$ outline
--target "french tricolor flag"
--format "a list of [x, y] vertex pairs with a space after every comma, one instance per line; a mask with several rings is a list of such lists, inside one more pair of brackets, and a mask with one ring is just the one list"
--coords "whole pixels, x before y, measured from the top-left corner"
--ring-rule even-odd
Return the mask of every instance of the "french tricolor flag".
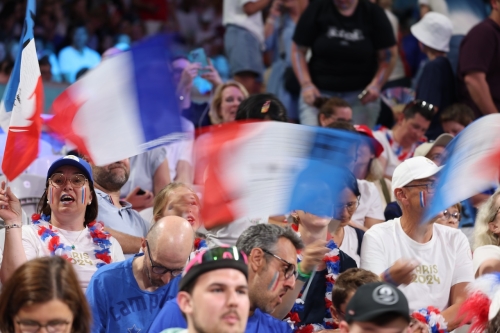
[[205, 169], [196, 171], [205, 175], [205, 180], [202, 198], [202, 218], [207, 229], [229, 223], [243, 217], [277, 216], [298, 209], [323, 217], [333, 217], [333, 207], [338, 201], [344, 173], [348, 172], [347, 167], [354, 162], [358, 145], [362, 139], [358, 134], [346, 131], [271, 121], [258, 122], [234, 123], [225, 124], [200, 137], [196, 155], [207, 156], [207, 164], [194, 164]]
[[424, 217], [422, 221], [428, 221], [437, 215], [442, 210], [482, 192], [498, 186], [500, 179], [500, 114], [491, 114], [482, 117], [468, 126], [453, 139], [446, 148], [446, 157], [445, 164], [438, 176], [435, 192]]
[[35, 0], [28, 0], [27, 4], [25, 21], [20, 43], [22, 45], [16, 58], [14, 67], [0, 105], [0, 126], [8, 133], [2, 165], [2, 170], [8, 180], [12, 180], [19, 176], [38, 156], [38, 145], [41, 134], [42, 122], [40, 116], [43, 111], [43, 88], [36, 50], [33, 31], [36, 8]]
[[181, 124], [180, 111], [171, 72], [169, 50], [169, 38], [163, 35], [159, 35], [135, 44], [130, 50], [106, 59], [63, 92], [52, 105], [54, 117], [46, 123], [52, 131], [74, 144], [78, 150], [90, 157], [96, 165], [108, 164], [143, 152], [154, 147], [183, 137], [184, 130]]

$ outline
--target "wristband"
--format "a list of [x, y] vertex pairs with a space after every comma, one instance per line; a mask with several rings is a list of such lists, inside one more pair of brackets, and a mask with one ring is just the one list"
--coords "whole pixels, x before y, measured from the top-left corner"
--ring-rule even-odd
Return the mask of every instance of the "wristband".
[[301, 271], [300, 266], [300, 262], [297, 266], [298, 277], [296, 278], [300, 281], [306, 282], [307, 280], [311, 277], [312, 273], [307, 274]]
[[12, 228], [21, 228], [22, 226], [23, 225], [15, 224], [7, 224], [6, 226], [5, 224], [5, 229], [8, 230]]
[[382, 274], [382, 279], [386, 282], [392, 285], [397, 287], [399, 284], [395, 282], [390, 274], [389, 269], [386, 269]]

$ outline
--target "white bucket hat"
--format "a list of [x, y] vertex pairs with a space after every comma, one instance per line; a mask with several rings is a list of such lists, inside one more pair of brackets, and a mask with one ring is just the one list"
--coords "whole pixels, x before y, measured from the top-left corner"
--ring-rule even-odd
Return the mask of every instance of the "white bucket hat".
[[449, 44], [453, 31], [453, 25], [449, 18], [442, 14], [434, 12], [429, 12], [418, 22], [411, 26], [411, 33], [423, 44], [438, 51], [449, 52]]

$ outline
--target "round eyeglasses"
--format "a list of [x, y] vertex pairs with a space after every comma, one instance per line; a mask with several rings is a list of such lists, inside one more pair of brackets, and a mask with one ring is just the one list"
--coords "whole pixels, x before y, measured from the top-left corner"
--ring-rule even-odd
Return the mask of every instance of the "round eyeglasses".
[[38, 322], [30, 320], [18, 320], [17, 323], [21, 332], [24, 333], [38, 333], [43, 327], [49, 333], [62, 333], [66, 331], [67, 327], [70, 323], [69, 321], [60, 320], [56, 320], [48, 322], [47, 324], [43, 325]]
[[54, 173], [49, 179], [49, 181], [53, 186], [58, 188], [64, 186], [66, 183], [68, 179], [74, 187], [80, 187], [84, 186], [84, 185], [87, 180], [87, 179], [84, 175], [80, 174], [74, 174], [68, 177], [61, 173]]

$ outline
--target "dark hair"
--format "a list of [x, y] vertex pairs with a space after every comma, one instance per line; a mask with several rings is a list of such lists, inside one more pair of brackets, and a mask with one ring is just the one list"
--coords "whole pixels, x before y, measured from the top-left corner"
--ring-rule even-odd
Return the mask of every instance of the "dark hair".
[[47, 65], [51, 65], [49, 59], [50, 58], [46, 55], [42, 57], [39, 61], [39, 66]]
[[55, 299], [61, 301], [67, 305], [73, 314], [73, 322], [71, 332], [78, 333], [89, 333], [91, 325], [91, 316], [89, 306], [80, 286], [75, 272], [71, 264], [66, 260], [58, 256], [52, 256], [48, 257], [40, 257], [25, 263], [17, 269], [3, 287], [0, 297], [0, 330], [6, 333], [15, 331], [14, 324], [14, 318], [23, 307], [35, 304], [42, 304]]
[[282, 103], [275, 95], [266, 93], [264, 94], [260, 94], [252, 95], [242, 101], [238, 108], [235, 120], [245, 120], [249, 119], [262, 120], [272, 120], [284, 122], [287, 122], [287, 111]]
[[344, 173], [342, 179], [343, 186], [341, 187], [351, 190], [356, 197], [360, 197], [361, 195], [356, 177], [355, 176], [351, 171], [346, 168], [342, 168], [340, 169], [344, 169], [343, 172]]
[[[416, 100], [411, 102], [406, 105], [403, 111], [404, 119], [409, 119], [414, 117], [417, 113], [419, 114], [426, 119], [426, 120], [431, 121], [435, 113], [435, 108], [430, 109], [427, 107], [422, 106], [422, 101]], [[428, 102], [426, 105], [430, 105]]]
[[342, 99], [337, 97], [332, 97], [332, 98], [321, 96], [323, 97], [318, 97], [314, 102], [314, 106], [319, 109], [318, 117], [322, 114], [326, 116], [328, 118], [335, 114], [335, 108], [342, 107], [351, 107], [348, 102]]
[[465, 104], [459, 103], [455, 103], [443, 110], [440, 116], [441, 123], [449, 121], [454, 121], [460, 124], [465, 127], [467, 126], [475, 120], [474, 112], [470, 107]]
[[379, 278], [377, 275], [370, 271], [358, 268], [351, 268], [340, 274], [336, 280], [332, 292], [332, 302], [335, 309], [340, 310], [341, 305], [347, 300], [348, 294], [357, 290], [361, 286], [365, 284], [375, 282], [379, 282]]
[[[84, 223], [85, 228], [92, 221], [96, 220], [98, 213], [98, 203], [96, 194], [94, 188], [93, 184], [89, 179], [89, 186], [91, 193], [92, 197], [91, 204], [86, 207]], [[50, 206], [48, 202], [48, 197], [47, 190], [49, 186], [49, 178], [46, 181], [46, 187], [44, 192], [38, 204], [37, 209], [38, 214], [51, 215], [51, 210]]]
[[85, 68], [80, 69], [76, 74], [75, 76], [75, 80], [79, 80], [83, 75], [87, 73], [90, 69], [85, 67]]
[[291, 241], [295, 248], [299, 250], [305, 246], [299, 236], [289, 227], [284, 228], [277, 225], [265, 223], [267, 224], [260, 224], [254, 225], [245, 230], [239, 237], [236, 243], [236, 247], [248, 256], [249, 256], [252, 249], [257, 248], [265, 249], [272, 252], [276, 250], [277, 244], [280, 238], [285, 238]]
[[338, 120], [326, 126], [326, 128], [337, 129], [349, 131], [354, 133], [358, 133], [358, 132], [355, 128], [350, 122], [342, 120]]

